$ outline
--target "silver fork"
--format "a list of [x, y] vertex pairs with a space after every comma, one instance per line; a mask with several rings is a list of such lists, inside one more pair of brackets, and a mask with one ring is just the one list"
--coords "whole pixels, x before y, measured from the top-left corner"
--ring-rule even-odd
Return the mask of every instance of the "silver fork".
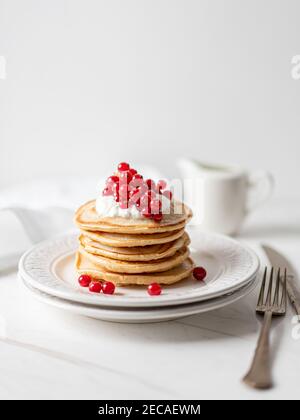
[[266, 299], [265, 296], [265, 292], [267, 280], [267, 266], [265, 269], [256, 309], [257, 314], [264, 315], [263, 323], [254, 357], [249, 371], [243, 379], [244, 382], [252, 387], [262, 389], [267, 389], [272, 387], [271, 367], [270, 354], [269, 338], [272, 319], [272, 316], [283, 316], [286, 312], [286, 291], [287, 275], [286, 268], [284, 271], [283, 280], [281, 283], [281, 277], [280, 268], [278, 268], [275, 289], [273, 293], [273, 278], [274, 268], [272, 267], [270, 272], [268, 289]]

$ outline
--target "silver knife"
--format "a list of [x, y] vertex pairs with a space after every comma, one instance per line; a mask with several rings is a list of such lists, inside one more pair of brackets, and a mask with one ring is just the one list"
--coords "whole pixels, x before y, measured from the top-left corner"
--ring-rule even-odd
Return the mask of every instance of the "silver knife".
[[287, 292], [291, 303], [294, 307], [298, 316], [300, 316], [300, 286], [299, 281], [297, 277], [296, 271], [291, 264], [287, 258], [273, 248], [266, 245], [262, 245], [263, 249], [265, 252], [272, 266], [275, 268], [287, 269], [288, 276], [287, 277]]

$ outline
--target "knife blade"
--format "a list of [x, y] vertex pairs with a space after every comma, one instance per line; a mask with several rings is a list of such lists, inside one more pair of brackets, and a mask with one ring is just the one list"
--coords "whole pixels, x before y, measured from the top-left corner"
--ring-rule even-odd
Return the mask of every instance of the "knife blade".
[[282, 254], [278, 251], [271, 247], [267, 245], [261, 245], [266, 254], [271, 264], [275, 268], [281, 268], [282, 270], [287, 269], [287, 292], [289, 299], [295, 310], [298, 316], [300, 316], [300, 286], [296, 271], [293, 267], [289, 260]]

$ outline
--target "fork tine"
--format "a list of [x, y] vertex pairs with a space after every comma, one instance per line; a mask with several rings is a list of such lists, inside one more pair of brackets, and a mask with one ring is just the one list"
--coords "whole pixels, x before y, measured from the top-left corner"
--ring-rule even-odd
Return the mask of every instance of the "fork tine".
[[287, 310], [286, 309], [286, 305], [287, 287], [287, 270], [285, 267], [284, 273], [283, 288], [282, 292], [281, 305], [280, 303], [281, 309]]
[[263, 278], [260, 290], [257, 306], [259, 306], [263, 305], [264, 300], [265, 288], [267, 272], [267, 267], [265, 267]]
[[268, 293], [267, 291], [266, 305], [269, 309], [271, 306], [272, 291], [273, 281], [273, 273], [274, 269], [272, 266], [271, 270], [269, 282]]
[[273, 306], [279, 307], [279, 295], [280, 279], [280, 268], [278, 268], [276, 282], [275, 291], [274, 295]]

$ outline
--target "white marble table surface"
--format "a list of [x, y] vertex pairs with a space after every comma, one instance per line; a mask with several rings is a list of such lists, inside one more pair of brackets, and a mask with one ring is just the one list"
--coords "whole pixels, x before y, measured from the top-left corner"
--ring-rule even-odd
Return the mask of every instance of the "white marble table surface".
[[[181, 320], [154, 324], [121, 324], [104, 322], [73, 315], [37, 302], [32, 296], [25, 292], [18, 282], [17, 270], [0, 274], [0, 399], [213, 399], [274, 399], [299, 398], [300, 340], [292, 337], [292, 329], [296, 328], [291, 321], [294, 314], [290, 307], [285, 320], [279, 320], [272, 332], [272, 346], [274, 353], [274, 377], [276, 385], [271, 391], [254, 391], [241, 383], [241, 378], [247, 369], [254, 350], [260, 323], [254, 312], [257, 291], [235, 304], [213, 312], [189, 317]], [[300, 270], [299, 246], [300, 232], [300, 199], [274, 200], [251, 216], [245, 226], [241, 238], [256, 246], [262, 241], [273, 245], [287, 254], [298, 270]], [[23, 249], [30, 244], [12, 215], [2, 214], [0, 218], [0, 254]]]

